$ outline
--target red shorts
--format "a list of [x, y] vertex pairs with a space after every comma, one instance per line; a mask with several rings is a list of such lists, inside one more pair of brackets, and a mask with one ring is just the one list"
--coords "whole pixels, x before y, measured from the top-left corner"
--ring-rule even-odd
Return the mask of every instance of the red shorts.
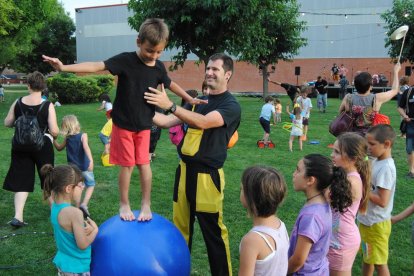
[[150, 130], [144, 130], [135, 132], [120, 128], [113, 124], [110, 145], [110, 163], [113, 164], [130, 167], [132, 166], [150, 164], [149, 156]]

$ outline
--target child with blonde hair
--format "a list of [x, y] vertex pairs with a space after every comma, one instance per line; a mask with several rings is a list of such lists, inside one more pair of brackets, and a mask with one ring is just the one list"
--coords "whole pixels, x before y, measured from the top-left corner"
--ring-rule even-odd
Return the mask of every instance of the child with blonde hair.
[[352, 193], [352, 205], [348, 207], [347, 212], [341, 213], [333, 211], [332, 235], [330, 247], [328, 255], [330, 271], [330, 275], [351, 275], [353, 263], [360, 246], [361, 240], [360, 233], [355, 221], [358, 212], [366, 213], [371, 184], [371, 166], [367, 155], [368, 151], [366, 139], [356, 133], [349, 132], [339, 135], [334, 144], [331, 156], [335, 166], [343, 168], [347, 174], [347, 177], [351, 185]]
[[95, 180], [93, 170], [94, 164], [91, 151], [88, 142], [88, 134], [81, 132], [81, 127], [76, 115], [68, 115], [63, 117], [60, 133], [65, 137], [62, 143], [58, 143], [55, 138], [53, 144], [58, 151], [61, 151], [66, 148], [67, 158], [67, 163], [76, 165], [82, 172], [82, 174], [86, 188], [85, 195], [81, 204], [81, 197], [76, 202], [76, 206], [79, 207], [88, 213], [88, 204], [94, 190], [95, 184]]
[[[332, 161], [328, 158], [319, 154], [311, 154], [306, 156], [298, 162], [295, 172], [293, 174], [293, 187], [295, 191], [301, 191], [305, 193], [306, 197], [306, 202], [301, 210], [293, 228], [290, 240], [288, 270], [288, 275], [329, 275], [329, 266], [327, 256], [331, 236], [332, 220], [332, 210], [341, 213], [346, 213], [348, 208], [352, 202], [351, 187], [345, 172], [342, 168], [334, 166]], [[327, 200], [323, 194], [329, 193], [330, 201]]]
[[240, 261], [239, 276], [244, 275], [286, 275], [288, 262], [287, 254], [289, 246], [289, 237], [285, 225], [275, 214], [278, 207], [283, 200], [287, 191], [286, 183], [282, 175], [276, 170], [270, 167], [256, 166], [245, 169], [242, 178], [240, 200], [242, 204], [246, 209], [253, 222], [253, 227], [243, 238], [240, 244]]
[[280, 99], [277, 98], [274, 100], [275, 108], [276, 122], [280, 122], [282, 121], [281, 117], [282, 113], [282, 105]]
[[303, 134], [303, 121], [304, 117], [302, 115], [302, 111], [300, 107], [298, 106], [294, 107], [293, 112], [292, 114], [289, 110], [289, 108], [287, 105], [287, 112], [292, 122], [291, 133], [290, 131], [289, 147], [289, 151], [291, 151], [292, 153], [293, 147], [293, 142], [296, 136], [298, 139], [299, 144], [299, 148], [302, 152], [303, 145], [302, 141], [303, 141], [301, 138]]
[[86, 276], [90, 276], [91, 250], [91, 244], [94, 240], [98, 232], [98, 227], [94, 221], [88, 217], [86, 219], [81, 211], [70, 204], [79, 201], [84, 187], [81, 171], [75, 165], [61, 165], [54, 167], [48, 164], [41, 167], [41, 174], [45, 177], [44, 186], [44, 199], [52, 197], [54, 201], [51, 207], [51, 222], [53, 227], [55, 240], [57, 247], [57, 252], [53, 262], [59, 270], [58, 275], [63, 276], [77, 275]]

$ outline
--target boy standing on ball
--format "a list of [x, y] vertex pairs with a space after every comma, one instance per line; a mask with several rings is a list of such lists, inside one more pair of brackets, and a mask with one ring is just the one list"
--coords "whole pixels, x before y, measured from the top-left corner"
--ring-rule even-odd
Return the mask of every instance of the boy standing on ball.
[[110, 163], [121, 166], [119, 177], [120, 205], [120, 218], [129, 221], [134, 220], [135, 216], [131, 210], [129, 199], [129, 188], [131, 176], [135, 165], [139, 168], [140, 175], [141, 189], [142, 194], [141, 211], [138, 217], [138, 221], [146, 221], [151, 220], [152, 216], [150, 205], [152, 174], [149, 157], [150, 130], [155, 110], [154, 106], [147, 104], [144, 100], [144, 93], [149, 87], [156, 88], [160, 83], [190, 103], [196, 104], [201, 101], [192, 98], [179, 86], [168, 77], [167, 72], [162, 62], [158, 60], [167, 44], [169, 33], [168, 27], [162, 19], [155, 18], [145, 20], [140, 27], [137, 42], [138, 48], [136, 52], [125, 52], [112, 57], [105, 61], [93, 62], [86, 62], [77, 64], [65, 65], [58, 59], [43, 55], [44, 61], [49, 63], [58, 71], [72, 72], [76, 73], [83, 72], [96, 72], [104, 70], [109, 70], [111, 74], [118, 76], [117, 91], [112, 110], [113, 126], [110, 148], [111, 148]]

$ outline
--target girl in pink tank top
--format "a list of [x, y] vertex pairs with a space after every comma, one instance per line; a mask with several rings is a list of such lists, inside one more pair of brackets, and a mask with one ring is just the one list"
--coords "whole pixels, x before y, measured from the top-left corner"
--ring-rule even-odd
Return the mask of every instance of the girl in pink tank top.
[[363, 213], [366, 209], [368, 201], [368, 195], [370, 187], [371, 170], [367, 155], [367, 147], [365, 139], [356, 133], [344, 133], [338, 137], [334, 145], [331, 156], [335, 166], [341, 167], [346, 171], [348, 179], [352, 188], [352, 205], [348, 207], [348, 210], [342, 214], [337, 212], [333, 211], [332, 236], [328, 256], [330, 271], [330, 275], [352, 275], [352, 266], [359, 248], [361, 239], [359, 231], [355, 221], [358, 211]]

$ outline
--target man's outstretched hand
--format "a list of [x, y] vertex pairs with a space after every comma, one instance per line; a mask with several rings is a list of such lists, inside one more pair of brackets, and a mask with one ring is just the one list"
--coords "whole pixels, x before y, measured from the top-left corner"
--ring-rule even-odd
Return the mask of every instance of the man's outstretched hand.
[[57, 58], [50, 57], [45, 55], [42, 55], [43, 61], [50, 64], [56, 71], [62, 71], [63, 65], [63, 63]]

